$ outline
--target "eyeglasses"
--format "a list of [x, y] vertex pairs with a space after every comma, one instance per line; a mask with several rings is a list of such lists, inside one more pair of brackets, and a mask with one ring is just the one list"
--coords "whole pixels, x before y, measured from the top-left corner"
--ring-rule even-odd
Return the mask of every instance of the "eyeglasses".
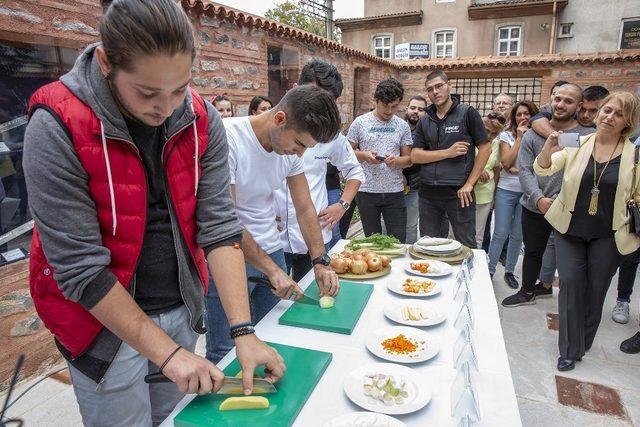
[[431, 93], [435, 91], [439, 91], [447, 84], [445, 83], [440, 83], [433, 86], [427, 86], [426, 88], [426, 92]]
[[506, 123], [506, 119], [502, 114], [493, 112], [489, 112], [487, 115], [487, 118], [491, 120], [497, 120], [500, 124], [504, 125]]

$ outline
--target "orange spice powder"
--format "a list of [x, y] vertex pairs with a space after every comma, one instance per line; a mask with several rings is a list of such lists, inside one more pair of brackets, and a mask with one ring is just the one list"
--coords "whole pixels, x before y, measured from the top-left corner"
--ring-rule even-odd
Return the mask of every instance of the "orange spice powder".
[[408, 354], [414, 352], [418, 347], [416, 344], [402, 334], [401, 334], [396, 337], [387, 339], [382, 342], [382, 346], [387, 352], [399, 354]]

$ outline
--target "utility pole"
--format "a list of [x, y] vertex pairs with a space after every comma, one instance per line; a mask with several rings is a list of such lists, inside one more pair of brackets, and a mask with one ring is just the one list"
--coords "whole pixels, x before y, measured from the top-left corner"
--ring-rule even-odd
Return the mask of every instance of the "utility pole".
[[325, 0], [326, 13], [326, 36], [329, 40], [333, 40], [334, 25], [333, 14], [333, 0]]

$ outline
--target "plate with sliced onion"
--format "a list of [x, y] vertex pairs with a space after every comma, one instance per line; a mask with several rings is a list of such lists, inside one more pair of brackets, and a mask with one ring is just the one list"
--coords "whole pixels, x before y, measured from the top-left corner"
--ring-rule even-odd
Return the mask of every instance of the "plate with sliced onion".
[[422, 327], [436, 325], [446, 321], [447, 315], [444, 311], [436, 309], [434, 304], [422, 301], [414, 300], [408, 300], [404, 299], [386, 305], [384, 309], [385, 316], [394, 322], [410, 326]]
[[392, 415], [407, 414], [420, 410], [430, 402], [432, 395], [432, 389], [425, 377], [415, 370], [401, 365], [390, 363], [372, 363], [360, 367], [351, 372], [344, 380], [344, 389], [346, 396], [357, 405], [369, 411]]
[[381, 426], [390, 427], [404, 427], [407, 425], [394, 418], [384, 414], [372, 412], [359, 411], [357, 412], [353, 412], [341, 415], [332, 419], [323, 425], [323, 427], [383, 427]]
[[389, 290], [400, 295], [414, 297], [430, 297], [439, 294], [442, 290], [441, 284], [429, 279], [425, 279], [407, 278], [403, 279], [388, 279], [387, 286]]

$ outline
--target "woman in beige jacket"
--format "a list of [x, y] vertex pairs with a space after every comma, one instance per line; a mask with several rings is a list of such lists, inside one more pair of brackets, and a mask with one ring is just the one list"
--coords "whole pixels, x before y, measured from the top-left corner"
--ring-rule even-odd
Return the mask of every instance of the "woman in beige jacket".
[[627, 91], [610, 94], [605, 100], [596, 119], [596, 132], [581, 139], [580, 147], [566, 148], [559, 145], [559, 132], [552, 133], [534, 163], [535, 173], [549, 176], [564, 169], [562, 190], [544, 217], [555, 229], [557, 264], [561, 285], [559, 295], [559, 357], [557, 367], [560, 371], [571, 370], [593, 343], [601, 317], [604, 300], [611, 280], [624, 255], [634, 252], [640, 245], [640, 238], [629, 231], [626, 203], [632, 196], [640, 199], [639, 172], [634, 186], [633, 180], [634, 158], [636, 148], [627, 137], [638, 125], [640, 113], [640, 99]]

